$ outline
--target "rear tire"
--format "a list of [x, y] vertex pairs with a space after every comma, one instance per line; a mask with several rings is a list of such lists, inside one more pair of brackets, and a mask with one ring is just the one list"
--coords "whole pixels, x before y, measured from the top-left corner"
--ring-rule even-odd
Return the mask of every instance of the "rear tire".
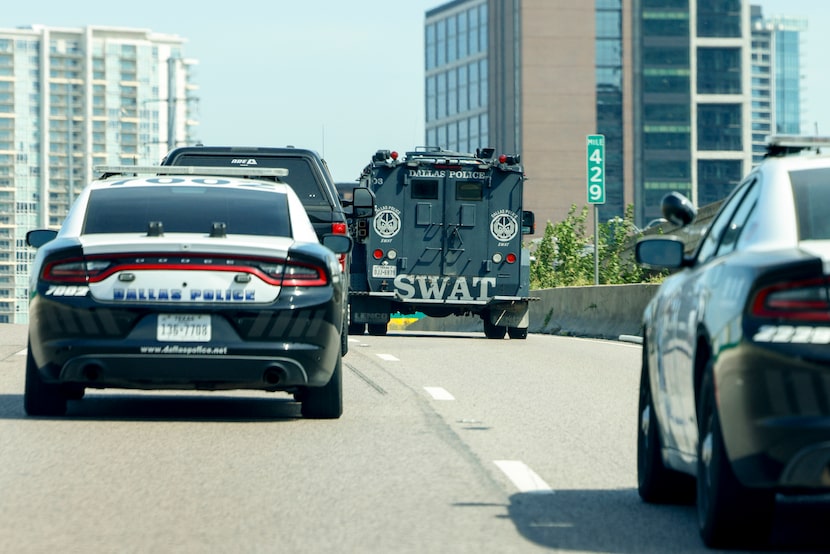
[[775, 506], [775, 492], [770, 490], [752, 489], [741, 484], [733, 470], [725, 448], [715, 396], [711, 361], [702, 381], [698, 419], [699, 430], [697, 484], [697, 508], [699, 531], [703, 541], [709, 548], [734, 547], [757, 547], [767, 543], [771, 532]]
[[342, 396], [342, 359], [339, 355], [334, 370], [328, 383], [321, 387], [307, 387], [301, 397], [301, 413], [303, 417], [310, 419], [338, 419], [342, 414], [343, 409]]
[[501, 326], [495, 325], [491, 323], [489, 313], [484, 313], [482, 316], [483, 323], [485, 336], [489, 339], [503, 339], [507, 330], [507, 326]]
[[348, 338], [349, 333], [348, 330], [349, 326], [348, 322], [344, 317], [344, 321], [341, 330], [341, 356], [345, 356], [349, 351]]
[[362, 323], [350, 323], [348, 326], [348, 335], [364, 335], [366, 328], [366, 324]]
[[27, 352], [24, 397], [24, 409], [29, 416], [64, 416], [67, 409], [67, 399], [59, 385], [48, 384], [43, 381], [35, 362], [29, 345]]
[[510, 339], [514, 339], [523, 340], [527, 338], [528, 334], [528, 330], [529, 329], [525, 328], [507, 327], [507, 333]]
[[642, 500], [648, 503], [661, 503], [690, 504], [694, 499], [695, 488], [694, 477], [666, 467], [661, 454], [662, 446], [659, 426], [651, 392], [647, 353], [647, 346], [644, 341], [639, 398], [638, 415], [637, 467], [638, 479], [638, 492]]
[[369, 323], [368, 326], [368, 331], [370, 335], [375, 336], [386, 336], [387, 332], [388, 325], [386, 323], [380, 324], [373, 324]]

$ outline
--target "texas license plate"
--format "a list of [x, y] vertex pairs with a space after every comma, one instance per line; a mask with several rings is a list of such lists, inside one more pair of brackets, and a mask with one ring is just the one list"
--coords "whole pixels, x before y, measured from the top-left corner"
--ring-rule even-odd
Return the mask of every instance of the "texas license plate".
[[396, 277], [396, 271], [397, 269], [395, 265], [376, 265], [372, 267], [372, 278], [392, 278]]
[[211, 315], [178, 314], [161, 314], [158, 316], [157, 329], [157, 340], [168, 342], [207, 342], [211, 340]]

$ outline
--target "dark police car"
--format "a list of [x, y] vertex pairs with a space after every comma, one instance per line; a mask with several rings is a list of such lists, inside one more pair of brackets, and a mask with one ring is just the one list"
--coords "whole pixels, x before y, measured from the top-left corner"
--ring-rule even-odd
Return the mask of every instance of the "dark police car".
[[[684, 242], [676, 236], [641, 239], [635, 250], [638, 261], [649, 267], [675, 270], [663, 283], [644, 312], [642, 369], [639, 400], [638, 443], [639, 494], [646, 502], [673, 502], [696, 497], [700, 533], [707, 546], [743, 546], [767, 540], [772, 526], [776, 494], [830, 493], [830, 216], [830, 157], [813, 152], [817, 143], [829, 147], [830, 142], [781, 137], [770, 141], [768, 157], [741, 182], [724, 202], [693, 253], [684, 253]], [[674, 224], [688, 225], [695, 217], [695, 208], [682, 196], [673, 193], [664, 199], [664, 215]]]
[[266, 180], [241, 179], [238, 175], [270, 177], [285, 170], [229, 170], [196, 167], [150, 168], [103, 168], [108, 178], [91, 183], [76, 200], [60, 231], [37, 230], [27, 233], [27, 243], [38, 248], [30, 281], [30, 318], [24, 406], [29, 415], [64, 415], [68, 400], [81, 398], [86, 388], [171, 389], [219, 390], [244, 389], [292, 392], [301, 402], [302, 415], [312, 418], [338, 418], [342, 412], [341, 342], [347, 290], [337, 253], [348, 253], [352, 239], [342, 235], [326, 235], [320, 242], [297, 195], [289, 186]]

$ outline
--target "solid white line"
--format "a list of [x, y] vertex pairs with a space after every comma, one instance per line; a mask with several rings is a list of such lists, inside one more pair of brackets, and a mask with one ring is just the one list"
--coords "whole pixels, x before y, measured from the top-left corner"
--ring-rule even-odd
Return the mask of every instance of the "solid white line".
[[494, 462], [521, 492], [552, 492], [551, 487], [536, 473], [521, 461], [513, 460], [498, 460]]
[[436, 400], [455, 400], [453, 395], [443, 388], [439, 387], [431, 387], [425, 386], [424, 389]]
[[386, 361], [400, 361], [399, 359], [392, 355], [388, 354], [384, 354], [380, 353], [382, 354], [376, 354], [378, 357]]

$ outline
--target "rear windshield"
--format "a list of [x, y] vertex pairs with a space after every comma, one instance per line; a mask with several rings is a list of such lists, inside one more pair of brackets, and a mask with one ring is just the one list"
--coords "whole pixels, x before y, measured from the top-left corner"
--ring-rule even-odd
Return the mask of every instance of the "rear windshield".
[[804, 240], [813, 240], [830, 239], [830, 186], [830, 169], [808, 169], [789, 172], [795, 199], [799, 232], [799, 239]]
[[209, 234], [214, 223], [224, 223], [228, 234], [279, 236], [291, 236], [289, 214], [286, 195], [272, 192], [205, 187], [184, 187], [157, 185], [145, 187], [115, 187], [93, 191], [90, 196], [84, 227], [83, 234], [117, 233], [147, 233], [150, 222], [161, 222], [164, 232], [202, 233]]
[[[280, 179], [290, 185], [298, 195], [305, 206], [330, 206], [329, 201], [321, 188], [315, 173], [308, 159], [300, 157], [280, 157], [232, 155], [183, 154], [170, 161], [173, 165], [182, 166], [233, 167], [284, 168], [288, 170], [288, 176]], [[249, 162], [240, 165], [239, 160], [255, 160], [255, 164]]]

